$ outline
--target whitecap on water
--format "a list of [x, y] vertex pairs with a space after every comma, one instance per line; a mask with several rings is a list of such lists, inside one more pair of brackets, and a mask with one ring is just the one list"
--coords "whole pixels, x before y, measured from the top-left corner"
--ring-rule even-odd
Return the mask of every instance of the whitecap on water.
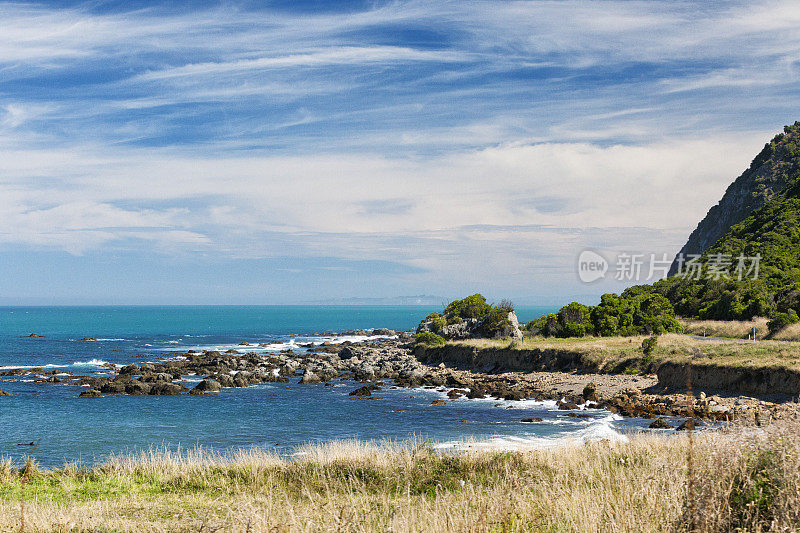
[[444, 442], [434, 445], [436, 449], [457, 451], [478, 450], [519, 451], [541, 449], [549, 449], [572, 445], [582, 445], [588, 442], [605, 440], [610, 442], [621, 443], [628, 442], [628, 437], [613, 427], [613, 422], [623, 419], [618, 415], [610, 414], [602, 418], [589, 421], [585, 427], [568, 432], [564, 432], [549, 436], [498, 436], [480, 440], [470, 441], [461, 440]]

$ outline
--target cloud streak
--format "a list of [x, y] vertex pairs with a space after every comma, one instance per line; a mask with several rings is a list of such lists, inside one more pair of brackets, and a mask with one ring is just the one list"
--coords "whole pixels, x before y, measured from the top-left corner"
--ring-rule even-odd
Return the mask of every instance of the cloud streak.
[[188, 13], [159, 5], [133, 10], [115, 2], [71, 8], [0, 1], [0, 247], [57, 250], [75, 254], [136, 250], [178, 256], [260, 259], [287, 257], [392, 262], [418, 269], [398, 270], [410, 292], [458, 291], [492, 277], [497, 290], [528, 290], [524, 277], [553, 276], [555, 286], [576, 289], [569, 270], [579, 247], [647, 246], [672, 252], [771, 134], [796, 118], [800, 19], [794, 2], [582, 2], [522, 2], [388, 1], [345, 12], [202, 5]]

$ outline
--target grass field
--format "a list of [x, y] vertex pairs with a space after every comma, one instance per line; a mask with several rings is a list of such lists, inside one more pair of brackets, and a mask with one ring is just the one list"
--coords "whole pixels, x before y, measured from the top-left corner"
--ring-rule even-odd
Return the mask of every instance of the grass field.
[[668, 531], [793, 530], [800, 521], [800, 444], [797, 423], [782, 423], [759, 429], [734, 429], [695, 435], [692, 448], [686, 435], [669, 437], [637, 436], [624, 445], [600, 442], [551, 450], [507, 453], [479, 452], [445, 456], [424, 445], [381, 447], [355, 443], [337, 443], [303, 449], [293, 462], [259, 451], [247, 451], [228, 458], [200, 451], [178, 454], [155, 452], [135, 457], [121, 457], [89, 470], [73, 466], [47, 471], [0, 462], [0, 528], [7, 531], [451, 531]]
[[[767, 326], [768, 319], [764, 318], [757, 318], [751, 321], [723, 321], [688, 319], [678, 319], [683, 327], [686, 334], [701, 336], [718, 337], [740, 339], [747, 339], [752, 333], [754, 326], [756, 329], [756, 338], [761, 340], [769, 336], [769, 330]], [[800, 335], [799, 337], [787, 339], [788, 340], [800, 340]]]
[[788, 325], [774, 334], [770, 334], [767, 324], [769, 319], [760, 317], [749, 321], [726, 321], [683, 319], [678, 320], [684, 328], [684, 332], [691, 335], [729, 338], [738, 339], [747, 339], [755, 326], [757, 339], [766, 339], [790, 341], [800, 341], [800, 323]]
[[701, 340], [678, 334], [666, 334], [658, 337], [658, 344], [650, 355], [645, 355], [641, 347], [642, 341], [647, 337], [590, 337], [561, 339], [555, 338], [532, 337], [512, 344], [507, 340], [479, 339], [456, 341], [450, 344], [474, 346], [480, 348], [505, 348], [519, 350], [556, 350], [567, 351], [581, 357], [587, 363], [607, 372], [651, 372], [664, 361], [685, 362], [694, 354], [693, 364], [711, 364], [740, 367], [744, 366], [800, 369], [800, 342], [768, 340], [753, 342], [731, 339], [715, 339]]

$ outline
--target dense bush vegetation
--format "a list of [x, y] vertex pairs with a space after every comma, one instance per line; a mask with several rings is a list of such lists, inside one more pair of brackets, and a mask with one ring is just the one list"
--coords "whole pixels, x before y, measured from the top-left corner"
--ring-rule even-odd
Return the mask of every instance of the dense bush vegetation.
[[[655, 283], [650, 290], [668, 297], [679, 316], [721, 320], [748, 320], [756, 316], [774, 318], [776, 327], [790, 319], [790, 314], [800, 312], [800, 180], [800, 122], [785, 128], [784, 133], [775, 137], [754, 160], [748, 172], [752, 174], [747, 185], [750, 199], [761, 199], [755, 205], [763, 204], [740, 222], [732, 226], [720, 239], [704, 252], [699, 262], [705, 266], [699, 273], [700, 280], [673, 276]], [[742, 276], [736, 271], [739, 257], [751, 258], [759, 255], [760, 259], [757, 279], [753, 279], [753, 272], [742, 272]], [[715, 258], [725, 258], [731, 261], [731, 275], [718, 277], [709, 272], [708, 265]]]
[[433, 330], [438, 333], [440, 331], [447, 325], [447, 321], [445, 317], [436, 312], [431, 312], [425, 319], [425, 321], [430, 321]]
[[527, 329], [535, 334], [560, 337], [580, 337], [588, 335], [605, 336], [652, 334], [681, 331], [681, 327], [675, 317], [675, 313], [671, 304], [664, 296], [637, 287], [627, 290], [620, 296], [613, 294], [606, 294], [601, 297], [601, 302], [596, 306], [591, 307], [575, 302], [562, 307], [557, 313], [544, 316], [529, 323]]
[[434, 333], [426, 332], [420, 332], [415, 335], [415, 342], [418, 344], [424, 344], [430, 346], [435, 346], [444, 345], [447, 341], [442, 337]]
[[758, 279], [751, 279], [752, 273], [740, 280], [732, 270], [730, 278], [709, 279], [707, 267], [701, 271], [702, 279], [674, 276], [655, 283], [650, 290], [665, 296], [672, 302], [677, 313], [681, 316], [723, 320], [748, 320], [755, 316], [776, 317], [780, 314], [800, 311], [800, 184], [796, 181], [739, 224], [735, 225], [726, 235], [704, 253], [700, 263], [707, 265], [712, 258], [721, 256], [732, 259], [735, 269], [737, 256], [752, 257], [760, 255]]
[[484, 296], [480, 294], [475, 294], [460, 300], [455, 300], [446, 306], [444, 311], [444, 315], [448, 323], [454, 323], [464, 319], [474, 318], [478, 319], [483, 317], [491, 310], [492, 306], [488, 304]]
[[767, 324], [770, 333], [774, 333], [791, 324], [797, 323], [800, 319], [794, 310], [790, 310], [786, 313], [782, 312], [776, 313], [774, 317]]
[[512, 324], [508, 315], [514, 311], [514, 304], [506, 299], [495, 305], [489, 304], [484, 296], [480, 294], [474, 294], [460, 300], [454, 300], [446, 306], [442, 314], [434, 312], [429, 314], [420, 324], [420, 330], [423, 324], [427, 324], [428, 329], [436, 333], [442, 333], [448, 325], [458, 324], [465, 320], [474, 320], [471, 327], [474, 328], [474, 334], [486, 337], [494, 337], [504, 334]]

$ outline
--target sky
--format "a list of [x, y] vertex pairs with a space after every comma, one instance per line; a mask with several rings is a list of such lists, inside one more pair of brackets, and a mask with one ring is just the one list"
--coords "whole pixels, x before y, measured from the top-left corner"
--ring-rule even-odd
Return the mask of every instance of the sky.
[[[287, 304], [367, 298], [390, 303], [402, 296], [429, 295], [435, 302], [481, 291], [491, 299], [509, 298], [520, 304], [557, 304], [576, 299], [587, 303], [633, 282], [613, 279], [615, 258], [622, 252], [674, 256], [698, 222], [771, 137], [800, 118], [800, 7], [796, 1], [443, 1], [337, 2], [280, 0], [271, 2], [0, 2], [0, 304]], [[577, 277], [577, 256], [591, 249], [610, 259], [609, 276], [591, 284]]]

